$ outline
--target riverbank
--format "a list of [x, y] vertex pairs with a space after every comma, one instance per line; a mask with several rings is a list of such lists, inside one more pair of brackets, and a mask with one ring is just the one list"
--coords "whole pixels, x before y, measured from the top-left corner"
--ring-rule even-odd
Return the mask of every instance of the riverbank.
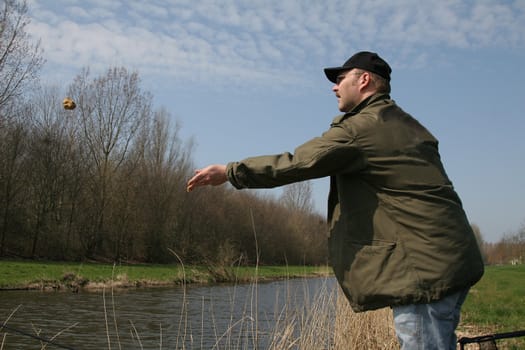
[[226, 267], [198, 266], [134, 264], [116, 264], [57, 262], [14, 261], [8, 260], [0, 260], [0, 290], [12, 290], [16, 289], [31, 290], [62, 290], [66, 291], [95, 290], [106, 288], [126, 288], [163, 286], [187, 284], [232, 283], [243, 283], [250, 282], [305, 277], [327, 276], [332, 273], [330, 268], [326, 266], [269, 266], [247, 267], [242, 266]]

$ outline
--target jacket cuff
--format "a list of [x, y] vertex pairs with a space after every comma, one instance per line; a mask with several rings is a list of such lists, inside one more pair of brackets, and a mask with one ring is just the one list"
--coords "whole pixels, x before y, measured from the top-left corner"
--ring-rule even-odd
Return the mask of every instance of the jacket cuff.
[[246, 186], [244, 185], [239, 181], [242, 176], [237, 177], [235, 173], [236, 173], [236, 169], [238, 165], [238, 162], [231, 162], [227, 164], [226, 173], [228, 180], [235, 188], [239, 189], [246, 188]]

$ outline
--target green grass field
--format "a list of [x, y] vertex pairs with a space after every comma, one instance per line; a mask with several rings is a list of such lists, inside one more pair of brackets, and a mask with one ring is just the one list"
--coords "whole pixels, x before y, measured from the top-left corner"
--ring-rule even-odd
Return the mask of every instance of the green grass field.
[[[525, 330], [525, 265], [517, 265], [515, 266], [492, 266], [486, 267], [484, 276], [471, 290], [462, 310], [462, 320], [460, 328], [468, 331], [472, 335], [478, 335]], [[513, 349], [525, 349], [525, 337], [497, 341], [498, 347]]]

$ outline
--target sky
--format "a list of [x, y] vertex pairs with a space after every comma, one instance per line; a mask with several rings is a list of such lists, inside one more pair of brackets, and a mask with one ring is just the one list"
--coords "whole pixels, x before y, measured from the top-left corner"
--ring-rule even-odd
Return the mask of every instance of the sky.
[[[345, 0], [165, 0], [28, 0], [31, 21], [27, 29], [33, 38], [41, 41], [46, 63], [41, 73], [43, 82], [66, 89], [83, 68], [89, 67], [93, 76], [103, 74], [111, 67], [125, 67], [140, 74], [143, 90], [151, 92], [156, 108], [165, 108], [181, 127], [181, 137], [195, 142], [193, 157], [196, 167], [239, 160], [251, 156], [291, 152], [299, 145], [327, 130], [333, 118], [339, 114], [331, 83], [324, 77], [323, 68], [342, 65], [355, 52], [366, 50], [376, 52], [392, 66], [392, 98], [405, 110], [427, 127], [439, 141], [441, 157], [447, 172], [461, 198], [470, 222], [477, 225], [486, 241], [496, 242], [506, 235], [514, 234], [525, 226], [525, 0], [508, 1], [460, 0], [371, 0], [367, 1]], [[329, 185], [326, 178], [312, 181], [315, 209], [324, 214]]]

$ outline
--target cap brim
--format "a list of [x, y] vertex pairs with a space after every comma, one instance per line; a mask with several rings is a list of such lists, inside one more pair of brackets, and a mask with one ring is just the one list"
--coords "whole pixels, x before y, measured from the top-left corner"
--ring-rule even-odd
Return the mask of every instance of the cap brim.
[[324, 69], [325, 74], [329, 81], [336, 83], [338, 75], [342, 72], [345, 71], [349, 70], [349, 68], [347, 67], [330, 67]]

